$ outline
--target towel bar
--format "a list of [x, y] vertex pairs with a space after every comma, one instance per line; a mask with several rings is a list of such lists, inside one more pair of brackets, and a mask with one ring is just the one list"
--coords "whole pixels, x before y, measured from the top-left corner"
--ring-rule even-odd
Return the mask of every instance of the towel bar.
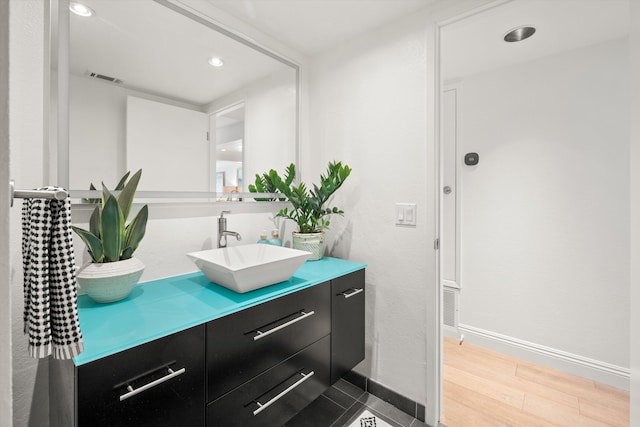
[[13, 205], [14, 198], [35, 198], [50, 199], [63, 200], [68, 197], [68, 193], [63, 190], [15, 190], [15, 185], [14, 180], [10, 180], [10, 206], [14, 206]]

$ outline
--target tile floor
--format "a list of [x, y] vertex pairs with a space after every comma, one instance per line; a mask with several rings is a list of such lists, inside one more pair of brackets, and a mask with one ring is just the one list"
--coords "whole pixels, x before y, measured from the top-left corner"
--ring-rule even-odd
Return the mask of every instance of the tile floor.
[[346, 381], [341, 379], [290, 421], [283, 427], [345, 427], [351, 424], [362, 411], [367, 410], [394, 427], [422, 427], [426, 424], [401, 411], [390, 404]]

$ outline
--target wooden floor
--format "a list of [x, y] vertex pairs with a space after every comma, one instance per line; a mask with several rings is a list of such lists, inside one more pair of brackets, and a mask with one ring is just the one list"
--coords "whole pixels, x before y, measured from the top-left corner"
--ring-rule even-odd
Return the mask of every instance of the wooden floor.
[[549, 426], [592, 427], [629, 426], [629, 392], [618, 389], [498, 353], [467, 343], [459, 345], [457, 340], [445, 338], [444, 347], [444, 413], [443, 422], [449, 427], [482, 427], [521, 426], [526, 427]]

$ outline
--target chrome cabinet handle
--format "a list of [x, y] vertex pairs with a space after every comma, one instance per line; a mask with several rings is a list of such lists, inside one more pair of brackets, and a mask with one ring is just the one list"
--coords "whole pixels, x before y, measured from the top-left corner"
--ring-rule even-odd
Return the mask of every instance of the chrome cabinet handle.
[[173, 371], [171, 368], [167, 368], [168, 374], [160, 378], [142, 386], [136, 389], [129, 385], [127, 387], [128, 392], [120, 396], [120, 401], [123, 401], [144, 391], [154, 387], [168, 380], [178, 376], [186, 372], [186, 368], [183, 367], [177, 371]]
[[258, 401], [255, 401], [259, 407], [253, 413], [254, 416], [258, 415], [261, 412], [266, 409], [270, 406], [275, 403], [281, 398], [297, 387], [308, 379], [315, 374], [313, 370], [307, 374], [300, 372], [299, 374], [303, 377], [297, 381], [270, 400], [264, 404], [262, 404]]
[[307, 317], [311, 316], [315, 314], [314, 310], [307, 313], [303, 311], [301, 313], [302, 315], [283, 324], [267, 331], [268, 332], [263, 332], [259, 330], [256, 331], [256, 335], [252, 338], [256, 341], [269, 335], [275, 332], [291, 325]]
[[362, 288], [352, 288], [353, 292], [348, 293], [344, 292], [340, 294], [343, 295], [345, 299], [348, 298], [349, 298], [360, 293], [364, 291], [364, 289]]

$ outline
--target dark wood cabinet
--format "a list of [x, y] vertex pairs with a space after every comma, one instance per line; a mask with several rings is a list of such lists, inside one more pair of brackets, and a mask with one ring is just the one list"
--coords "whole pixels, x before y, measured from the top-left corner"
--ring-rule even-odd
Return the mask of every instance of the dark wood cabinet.
[[329, 334], [331, 327], [330, 296], [330, 283], [326, 282], [284, 296], [216, 320], [207, 324], [207, 400], [211, 401], [275, 365]]
[[364, 269], [278, 297], [214, 320], [78, 366], [68, 361], [53, 363], [51, 370], [52, 384], [51, 425], [70, 426], [270, 426], [282, 425], [315, 399], [346, 372], [364, 359]]
[[268, 427], [281, 426], [320, 395], [330, 386], [329, 377], [330, 337], [326, 336], [320, 340], [242, 385], [207, 406], [207, 426], [216, 427]]
[[81, 366], [76, 368], [77, 412], [77, 426], [171, 426], [186, 425], [193, 426], [204, 425], [204, 417], [205, 393], [203, 381], [204, 375], [204, 358], [205, 326], [202, 325], [186, 330]]
[[331, 333], [331, 384], [335, 383], [347, 372], [364, 359], [365, 343], [365, 269], [357, 271], [331, 280], [331, 322], [332, 326]]

